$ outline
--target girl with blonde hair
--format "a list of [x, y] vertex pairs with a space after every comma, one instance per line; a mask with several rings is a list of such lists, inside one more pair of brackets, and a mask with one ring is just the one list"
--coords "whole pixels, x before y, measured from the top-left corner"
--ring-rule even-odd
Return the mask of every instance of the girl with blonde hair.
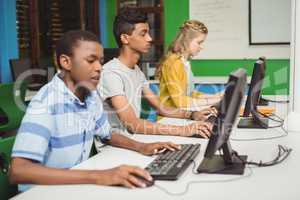
[[194, 91], [193, 74], [191, 70], [190, 62], [189, 60], [203, 49], [203, 44], [208, 33], [207, 27], [202, 23], [196, 20], [189, 20], [184, 22], [172, 43], [169, 47], [166, 53], [162, 58], [156, 71], [156, 77], [160, 83], [160, 100], [164, 105], [177, 108], [192, 109], [200, 109], [206, 108], [220, 101], [221, 96], [219, 93], [215, 95], [204, 94], [196, 91]]

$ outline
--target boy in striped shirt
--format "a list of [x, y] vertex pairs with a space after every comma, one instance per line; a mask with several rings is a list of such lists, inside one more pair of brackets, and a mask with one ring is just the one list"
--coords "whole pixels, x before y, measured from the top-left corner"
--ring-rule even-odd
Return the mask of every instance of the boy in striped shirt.
[[104, 170], [69, 170], [69, 169], [87, 159], [88, 159], [94, 136], [98, 138], [103, 142], [111, 145], [136, 151], [146, 155], [150, 155], [154, 154], [163, 148], [175, 150], [181, 147], [172, 143], [141, 143], [128, 138], [120, 134], [115, 134], [108, 123], [106, 114], [103, 110], [101, 101], [95, 90], [99, 80], [102, 66], [103, 54], [103, 50], [95, 35], [86, 31], [69, 31], [59, 40], [56, 46], [56, 59], [61, 72], [57, 74], [47, 85], [42, 88], [32, 100], [28, 107], [17, 135], [12, 154], [12, 161], [10, 171], [10, 179], [12, 183], [19, 184], [19, 190], [23, 191], [29, 188], [31, 184], [88, 184], [111, 185], [122, 185], [130, 188], [137, 187], [145, 187], [145, 184], [138, 180], [135, 175], [141, 176], [148, 180], [152, 179], [148, 172], [138, 167], [125, 165], [110, 169]]

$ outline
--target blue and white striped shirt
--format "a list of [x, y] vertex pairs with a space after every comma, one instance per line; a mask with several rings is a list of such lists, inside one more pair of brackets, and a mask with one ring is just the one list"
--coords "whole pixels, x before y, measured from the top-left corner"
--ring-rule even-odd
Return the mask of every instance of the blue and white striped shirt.
[[[88, 159], [93, 141], [94, 135], [98, 135], [103, 140], [109, 140], [111, 137], [111, 128], [108, 122], [106, 113], [103, 110], [102, 103], [95, 90], [82, 102], [68, 89], [63, 81], [56, 75], [53, 80], [43, 87], [31, 101], [24, 117], [16, 138], [12, 153], [12, 157], [20, 157], [30, 159], [38, 162], [47, 167], [68, 169]], [[22, 191], [28, 189], [29, 185], [19, 185], [19, 190]]]

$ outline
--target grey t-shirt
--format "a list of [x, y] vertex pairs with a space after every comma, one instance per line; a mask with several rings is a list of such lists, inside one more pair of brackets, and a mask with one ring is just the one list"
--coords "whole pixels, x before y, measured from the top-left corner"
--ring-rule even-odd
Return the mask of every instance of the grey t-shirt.
[[114, 58], [103, 66], [100, 81], [98, 87], [98, 91], [101, 97], [104, 102], [104, 108], [107, 112], [108, 116], [108, 120], [110, 124], [113, 129], [124, 133], [128, 133], [125, 128], [121, 123], [116, 113], [106, 100], [111, 97], [121, 95], [126, 97], [130, 105], [134, 110], [135, 113], [138, 118], [140, 117], [141, 107], [141, 103], [142, 89], [145, 87], [150, 87], [143, 73], [137, 65], [132, 69], [121, 63], [119, 59]]

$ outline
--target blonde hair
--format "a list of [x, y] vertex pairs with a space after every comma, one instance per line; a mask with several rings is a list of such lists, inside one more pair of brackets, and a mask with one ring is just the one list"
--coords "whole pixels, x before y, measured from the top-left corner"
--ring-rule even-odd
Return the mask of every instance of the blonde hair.
[[195, 20], [186, 20], [182, 25], [179, 29], [179, 30], [175, 38], [170, 45], [164, 56], [163, 56], [159, 62], [158, 66], [155, 73], [155, 77], [158, 79], [160, 78], [163, 64], [168, 57], [173, 54], [175, 54], [179, 56], [179, 57], [186, 53], [188, 50], [188, 46], [191, 41], [192, 40], [196, 37], [199, 36], [199, 33], [205, 34], [209, 33], [207, 28], [202, 22]]

